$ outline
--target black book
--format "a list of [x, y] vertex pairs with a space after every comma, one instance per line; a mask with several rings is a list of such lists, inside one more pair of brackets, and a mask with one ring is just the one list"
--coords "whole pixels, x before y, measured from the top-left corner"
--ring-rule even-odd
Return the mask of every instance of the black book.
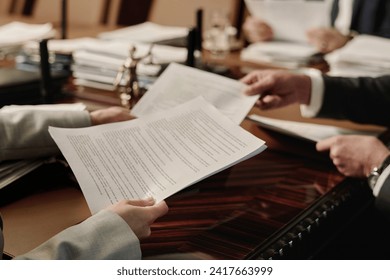
[[[29, 104], [39, 104], [48, 102], [47, 98], [43, 95], [41, 75], [39, 71], [29, 71], [13, 68], [0, 68], [0, 107], [12, 104], [24, 105]], [[69, 72], [64, 71], [52, 72], [52, 96], [49, 97], [52, 101], [62, 95], [62, 88], [69, 76]]]

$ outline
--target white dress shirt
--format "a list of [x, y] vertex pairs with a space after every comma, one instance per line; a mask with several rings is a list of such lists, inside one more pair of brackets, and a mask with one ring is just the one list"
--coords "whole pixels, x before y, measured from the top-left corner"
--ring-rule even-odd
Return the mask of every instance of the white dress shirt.
[[350, 28], [352, 17], [353, 8], [353, 4], [354, 0], [339, 0], [339, 9], [337, 17], [334, 24], [334, 27], [344, 35], [348, 35], [350, 32]]

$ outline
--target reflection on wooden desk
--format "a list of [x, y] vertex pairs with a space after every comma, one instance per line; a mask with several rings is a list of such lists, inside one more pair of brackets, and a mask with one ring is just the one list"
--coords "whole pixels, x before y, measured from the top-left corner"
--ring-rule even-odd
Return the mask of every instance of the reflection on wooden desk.
[[[303, 235], [309, 232], [308, 226], [315, 227], [316, 223], [310, 224], [309, 219], [323, 222], [338, 203], [333, 189], [343, 178], [330, 169], [328, 165], [301, 158], [270, 151], [264, 151], [261, 155], [246, 161], [193, 186], [166, 200], [170, 208], [169, 214], [155, 223], [152, 228], [152, 236], [142, 243], [143, 256], [148, 259], [163, 258], [216, 259], [273, 258], [308, 258], [314, 251], [303, 252], [308, 248], [297, 245]], [[316, 202], [327, 195], [335, 205], [327, 201], [316, 206]], [[294, 254], [287, 254], [286, 249], [294, 249], [299, 246]], [[308, 210], [315, 204], [317, 209]], [[315, 246], [321, 246], [320, 242]], [[278, 235], [285, 230], [284, 234]]]
[[[271, 150], [267, 150], [259, 155], [198, 183], [167, 199], [170, 210], [168, 214], [153, 224], [151, 237], [142, 242], [143, 257], [147, 259], [175, 258], [200, 259], [288, 258], [306, 258], [311, 256], [317, 247], [322, 245], [325, 241], [319, 238], [317, 243], [307, 247], [306, 240], [313, 240], [309, 233], [324, 225], [338, 226], [337, 219], [346, 219], [337, 209], [341, 209], [345, 203], [350, 211], [356, 209], [347, 201], [366, 189], [359, 187], [357, 192], [351, 183], [338, 185], [343, 179], [329, 163]], [[5, 226], [6, 252], [15, 255], [26, 252], [61, 230], [84, 219], [90, 215], [86, 204], [81, 192], [73, 187], [78, 184], [68, 179], [68, 173], [60, 170], [53, 176], [47, 176], [47, 171], [41, 170], [8, 187], [15, 188], [16, 197], [2, 191], [1, 210]], [[368, 201], [369, 195], [363, 195], [359, 201]], [[326, 232], [326, 226], [320, 230]], [[331, 213], [337, 213], [338, 218]]]
[[[302, 143], [276, 137], [259, 128], [248, 121], [244, 121], [243, 125], [247, 130], [264, 139], [270, 148], [259, 155], [198, 183], [167, 199], [170, 210], [167, 215], [156, 221], [152, 226], [152, 236], [141, 243], [144, 259], [243, 259], [250, 258], [261, 259], [280, 258], [301, 259], [313, 257], [341, 226], [372, 201], [368, 187], [357, 180], [345, 180], [329, 162], [317, 159], [314, 149]], [[7, 188], [9, 190], [15, 188], [15, 192], [2, 190], [0, 194], [0, 210], [4, 219], [5, 250], [12, 255], [21, 254], [33, 248], [59, 231], [88, 217], [90, 214], [82, 194], [77, 188], [77, 183], [69, 180], [67, 172], [60, 172], [55, 176], [47, 176], [47, 170], [40, 169]], [[69, 88], [75, 94], [65, 102], [84, 102], [92, 109], [120, 104], [115, 92], [106, 92], [81, 88]], [[285, 119], [300, 120], [296, 106], [261, 114], [280, 116]], [[16, 192], [17, 196], [9, 195]]]

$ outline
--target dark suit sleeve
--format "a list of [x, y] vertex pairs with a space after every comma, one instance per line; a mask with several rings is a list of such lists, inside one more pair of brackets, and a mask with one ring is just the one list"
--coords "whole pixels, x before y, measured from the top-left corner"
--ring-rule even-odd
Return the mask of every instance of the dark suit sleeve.
[[390, 219], [390, 177], [387, 177], [377, 197], [376, 196], [375, 204], [377, 208], [378, 209], [382, 212]]
[[369, 77], [351, 78], [345, 78], [324, 76], [324, 95], [323, 104], [317, 116], [326, 118], [345, 119], [360, 123], [368, 123], [386, 126], [390, 126], [390, 75], [374, 78]]
[[350, 28], [352, 30], [354, 30], [361, 34], [366, 34], [390, 38], [390, 1], [386, 0], [355, 0], [354, 3], [353, 13]]

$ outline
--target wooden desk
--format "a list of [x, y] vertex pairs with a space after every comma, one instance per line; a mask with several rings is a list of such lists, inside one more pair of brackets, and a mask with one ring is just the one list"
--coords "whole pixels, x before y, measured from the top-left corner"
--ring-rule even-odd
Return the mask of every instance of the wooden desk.
[[[254, 134], [268, 137], [268, 144], [271, 148], [257, 156], [194, 185], [167, 199], [170, 210], [168, 214], [152, 225], [152, 236], [142, 242], [143, 257], [147, 259], [203, 259], [290, 258], [299, 259], [311, 257], [319, 247], [333, 235], [327, 235], [341, 226], [363, 207], [369, 204], [371, 199], [368, 189], [358, 181], [347, 181], [340, 185], [343, 179], [334, 169], [329, 162], [277, 151], [272, 149], [272, 136], [248, 121], [244, 121], [243, 126]], [[82, 194], [77, 187], [77, 183], [69, 178], [69, 170], [59, 165], [48, 165], [22, 179], [1, 192], [1, 211], [4, 221], [5, 251], [13, 255], [21, 254], [33, 248], [63, 229], [81, 221], [90, 215]], [[309, 150], [313, 148], [303, 143], [292, 143], [289, 148], [293, 150], [295, 146]]]
[[[257, 259], [282, 258], [304, 259], [313, 257], [329, 239], [333, 237], [342, 227], [360, 211], [372, 203], [373, 197], [363, 181], [344, 179], [335, 169], [331, 163], [314, 151], [314, 146], [305, 142], [284, 137], [259, 128], [247, 119], [241, 125], [252, 133], [266, 140], [269, 149], [259, 155], [187, 188], [166, 200], [170, 209], [169, 213], [152, 225], [152, 236], [141, 243], [144, 259], [240, 259], [253, 258]], [[4, 190], [0, 194], [1, 201], [0, 210], [4, 219], [5, 251], [13, 255], [21, 254], [30, 250], [60, 231], [87, 218], [90, 214], [88, 208], [76, 182], [70, 179], [69, 170], [59, 165], [49, 165], [37, 170]], [[92, 108], [96, 108], [119, 104], [119, 100], [114, 93], [78, 88], [69, 88], [77, 94], [66, 102], [82, 101]], [[268, 112], [253, 111], [263, 115], [295, 120], [300, 119], [296, 105], [282, 109]], [[336, 122], [348, 126], [353, 124], [346, 122]]]

